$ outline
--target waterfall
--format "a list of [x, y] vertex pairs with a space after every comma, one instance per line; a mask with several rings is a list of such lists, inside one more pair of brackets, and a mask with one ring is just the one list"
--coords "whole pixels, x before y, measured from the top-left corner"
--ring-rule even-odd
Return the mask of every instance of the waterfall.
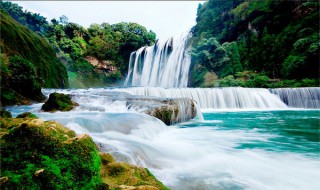
[[270, 89], [270, 92], [279, 96], [282, 101], [286, 103], [289, 107], [304, 108], [320, 108], [320, 88], [318, 87], [311, 87], [307, 88], [286, 88]]
[[127, 77], [125, 81], [125, 86], [147, 86], [174, 87], [187, 87], [189, 69], [191, 61], [191, 57], [187, 53], [187, 43], [191, 36], [191, 33], [185, 33], [179, 36], [175, 36], [167, 40], [158, 40], [155, 45], [148, 47], [143, 47], [134, 52], [132, 52], [130, 56], [128, 73]]
[[131, 88], [116, 89], [126, 92], [131, 93], [134, 95], [139, 95], [159, 97], [166, 98], [189, 98], [195, 101], [199, 105], [201, 109], [226, 109], [249, 108], [276, 109], [284, 109], [288, 106], [276, 95], [271, 93], [268, 89], [258, 88], [243, 88], [239, 87], [221, 88], [175, 88], [167, 89], [159, 87], [133, 87]]

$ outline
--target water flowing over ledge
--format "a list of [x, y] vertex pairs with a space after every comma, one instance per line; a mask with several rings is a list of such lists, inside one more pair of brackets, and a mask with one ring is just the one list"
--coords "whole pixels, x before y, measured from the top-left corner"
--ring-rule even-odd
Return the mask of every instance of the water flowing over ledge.
[[320, 108], [320, 88], [318, 87], [310, 87], [306, 88], [286, 88], [270, 89], [270, 92], [279, 96], [283, 102], [287, 104], [289, 107], [304, 108]]
[[200, 120], [203, 119], [202, 115], [200, 110], [194, 101], [188, 98], [170, 98], [152, 97], [132, 95], [133, 94], [121, 91], [116, 91], [119, 89], [89, 89], [67, 90], [53, 90], [47, 89], [43, 91], [48, 97], [50, 93], [55, 91], [66, 94], [70, 94], [72, 96], [72, 100], [78, 103], [80, 105], [74, 109], [80, 111], [107, 112], [121, 112], [126, 113], [130, 112], [143, 113], [153, 116], [159, 119], [163, 122], [168, 125], [172, 125], [178, 123], [189, 121], [197, 116]]
[[158, 40], [155, 45], [148, 47], [143, 47], [134, 52], [131, 53], [130, 57], [128, 74], [125, 82], [125, 86], [147, 86], [174, 87], [187, 87], [189, 69], [191, 61], [191, 57], [187, 52], [187, 43], [191, 36], [191, 33], [185, 33], [179, 36], [175, 36], [167, 40]]
[[168, 89], [156, 87], [134, 87], [130, 88], [118, 89], [135, 95], [152, 96], [166, 98], [189, 98], [197, 102], [201, 109], [244, 109], [242, 108], [251, 109], [285, 109], [289, 107], [298, 108], [320, 108], [320, 87], [310, 88], [298, 88], [292, 89], [288, 88], [282, 89], [275, 89], [251, 88], [232, 87], [226, 88], [174, 88]]

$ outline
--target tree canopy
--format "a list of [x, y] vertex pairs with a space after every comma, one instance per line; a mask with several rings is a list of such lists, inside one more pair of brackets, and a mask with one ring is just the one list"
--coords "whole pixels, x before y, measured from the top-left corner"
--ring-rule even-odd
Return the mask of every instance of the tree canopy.
[[249, 70], [264, 74], [272, 79], [302, 79], [306, 78], [317, 79], [319, 78], [319, 1], [310, 0], [304, 1], [280, 1], [268, 0], [264, 1], [254, 0], [230, 0], [224, 1], [210, 0], [198, 6], [196, 24], [192, 29], [193, 35], [192, 44], [193, 48], [192, 52], [194, 65], [199, 64], [204, 67], [209, 71], [217, 73], [219, 77], [223, 77], [227, 75], [234, 75], [238, 72]]

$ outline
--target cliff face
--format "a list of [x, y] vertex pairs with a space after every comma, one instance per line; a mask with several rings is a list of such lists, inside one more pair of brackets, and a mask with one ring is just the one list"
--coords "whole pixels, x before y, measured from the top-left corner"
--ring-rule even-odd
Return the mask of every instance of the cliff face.
[[118, 69], [118, 68], [114, 66], [115, 65], [111, 62], [113, 61], [105, 60], [99, 60], [95, 57], [91, 56], [86, 56], [85, 59], [87, 61], [97, 69], [104, 71], [106, 74], [110, 73], [114, 73], [119, 70]]
[[31, 101], [39, 101], [43, 100], [43, 96], [41, 92], [41, 87], [52, 88], [61, 88], [68, 87], [68, 82], [66, 69], [64, 65], [58, 60], [54, 51], [47, 41], [34, 32], [25, 27], [14, 20], [5, 12], [1, 10], [0, 15], [1, 17], [0, 21], [1, 27], [0, 26], [1, 40], [0, 44], [1, 52], [0, 56], [1, 62], [1, 105], [20, 104], [28, 103]]

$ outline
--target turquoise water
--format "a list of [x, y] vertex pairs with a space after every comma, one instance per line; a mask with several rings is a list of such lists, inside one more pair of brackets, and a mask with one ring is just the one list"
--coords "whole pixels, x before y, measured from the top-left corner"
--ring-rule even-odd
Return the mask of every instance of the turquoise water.
[[309, 156], [318, 157], [320, 156], [320, 110], [293, 110], [287, 111], [253, 111], [247, 112], [243, 111], [237, 112], [220, 112], [204, 113], [203, 115], [206, 122], [195, 122], [193, 123], [180, 125], [181, 128], [190, 127], [210, 127], [216, 130], [233, 131], [235, 134], [237, 131], [246, 132], [251, 132], [258, 133], [262, 135], [270, 135], [267, 141], [265, 140], [242, 141], [236, 148], [239, 149], [261, 149], [269, 151], [284, 152], [294, 152]]
[[[77, 133], [88, 133], [98, 145], [105, 151], [110, 153], [119, 161], [123, 161], [149, 168], [156, 177], [166, 185], [174, 190], [299, 190], [303, 189], [314, 190], [320, 189], [320, 133], [320, 110], [291, 110], [265, 111], [261, 110], [249, 111], [214, 111], [203, 113], [204, 121], [196, 119], [173, 126], [166, 126], [161, 121], [144, 114], [127, 111], [125, 102], [119, 102], [115, 104], [105, 104], [105, 111], [94, 111], [90, 108], [78, 109], [68, 112], [45, 113], [40, 110], [41, 104], [35, 104], [27, 106], [17, 106], [9, 108], [14, 116], [25, 111], [31, 111], [44, 120], [56, 120]], [[102, 106], [100, 102], [95, 106]], [[79, 105], [85, 105], [81, 101]]]

